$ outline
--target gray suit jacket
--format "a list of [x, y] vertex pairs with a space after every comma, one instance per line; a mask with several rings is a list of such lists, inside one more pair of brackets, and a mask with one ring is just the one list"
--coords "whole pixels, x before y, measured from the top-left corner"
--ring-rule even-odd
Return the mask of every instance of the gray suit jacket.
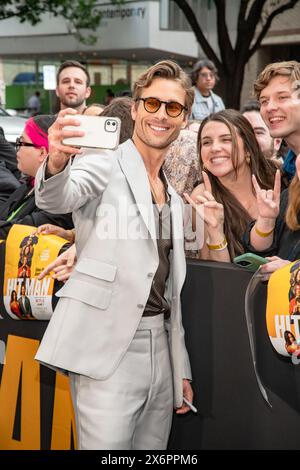
[[[36, 178], [36, 203], [42, 209], [56, 213], [73, 212], [78, 260], [69, 280], [57, 294], [60, 298], [45, 334], [36, 357], [40, 361], [52, 367], [71, 371], [100, 380], [107, 378], [116, 370], [136, 331], [149, 295], [154, 275], [158, 266], [158, 257], [154, 216], [150, 188], [144, 163], [132, 141], [128, 140], [115, 151], [86, 150], [82, 156], [78, 156], [60, 173], [46, 180], [44, 176], [45, 164], [40, 168]], [[181, 317], [180, 293], [185, 278], [186, 268], [183, 243], [182, 201], [170, 186], [171, 204], [173, 249], [170, 255], [171, 266], [166, 288], [165, 296], [171, 306], [171, 317], [166, 323], [169, 339], [174, 381], [175, 407], [182, 405], [182, 378], [191, 378], [189, 361], [184, 342], [184, 334]]]

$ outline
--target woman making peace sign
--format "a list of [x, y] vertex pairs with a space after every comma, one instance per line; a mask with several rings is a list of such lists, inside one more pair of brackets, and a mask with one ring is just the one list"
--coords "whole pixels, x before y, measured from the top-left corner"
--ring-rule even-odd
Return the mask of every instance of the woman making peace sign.
[[258, 214], [257, 202], [251, 177], [254, 173], [262, 188], [267, 190], [272, 188], [276, 169], [272, 163], [263, 157], [250, 124], [240, 113], [234, 110], [225, 110], [211, 115], [203, 121], [199, 129], [198, 140], [201, 167], [205, 170], [203, 174], [203, 183], [196, 187], [190, 197], [186, 194], [186, 199], [191, 203], [198, 215], [204, 222], [204, 244], [200, 251], [200, 258], [222, 261], [230, 261], [234, 257], [244, 252], [242, 241], [244, 233], [249, 223], [257, 218]]

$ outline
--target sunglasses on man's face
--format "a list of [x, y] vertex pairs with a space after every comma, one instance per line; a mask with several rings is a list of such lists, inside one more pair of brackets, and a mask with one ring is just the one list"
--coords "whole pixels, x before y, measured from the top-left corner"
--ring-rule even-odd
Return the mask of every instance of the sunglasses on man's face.
[[163, 103], [165, 106], [166, 111], [167, 115], [174, 118], [179, 116], [182, 112], [183, 110], [187, 111], [187, 107], [175, 101], [162, 101], [156, 98], [150, 97], [146, 97], [148, 98], [138, 98], [134, 101], [143, 101], [145, 110], [150, 113], [156, 113], [160, 108]]
[[17, 153], [18, 152], [21, 146], [32, 147], [39, 148], [41, 147], [34, 145], [36, 144], [30, 143], [28, 143], [21, 140], [21, 138], [17, 138], [15, 144], [15, 148]]

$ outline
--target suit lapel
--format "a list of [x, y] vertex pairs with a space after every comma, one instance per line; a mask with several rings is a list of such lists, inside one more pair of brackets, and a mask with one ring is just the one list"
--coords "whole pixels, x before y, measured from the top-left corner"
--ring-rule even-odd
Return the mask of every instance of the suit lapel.
[[174, 284], [178, 286], [180, 290], [185, 280], [186, 268], [186, 263], [184, 251], [184, 243], [183, 220], [183, 204], [180, 198], [173, 188], [168, 184], [168, 191], [171, 196], [171, 206], [172, 228], [173, 256], [173, 270]]
[[154, 243], [157, 249], [155, 223], [151, 193], [149, 182], [143, 160], [132, 141], [128, 140], [118, 148], [121, 150], [119, 157], [119, 163], [126, 178], [132, 192], [140, 213]]

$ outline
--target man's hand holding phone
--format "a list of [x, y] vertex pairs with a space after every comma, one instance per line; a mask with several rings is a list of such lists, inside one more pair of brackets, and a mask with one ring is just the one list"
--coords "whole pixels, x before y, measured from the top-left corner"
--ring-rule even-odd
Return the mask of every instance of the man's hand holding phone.
[[[65, 126], [80, 126], [80, 122], [76, 118], [77, 111], [71, 108], [68, 108], [60, 111], [56, 120], [50, 128], [48, 133], [49, 149], [49, 153], [47, 165], [47, 174], [54, 175], [61, 172], [65, 167], [70, 157], [75, 154], [79, 154], [83, 151], [79, 148], [63, 144], [63, 139], [70, 137], [82, 137], [86, 133], [82, 130], [65, 129]], [[75, 116], [73, 117], [64, 118], [66, 114]]]

